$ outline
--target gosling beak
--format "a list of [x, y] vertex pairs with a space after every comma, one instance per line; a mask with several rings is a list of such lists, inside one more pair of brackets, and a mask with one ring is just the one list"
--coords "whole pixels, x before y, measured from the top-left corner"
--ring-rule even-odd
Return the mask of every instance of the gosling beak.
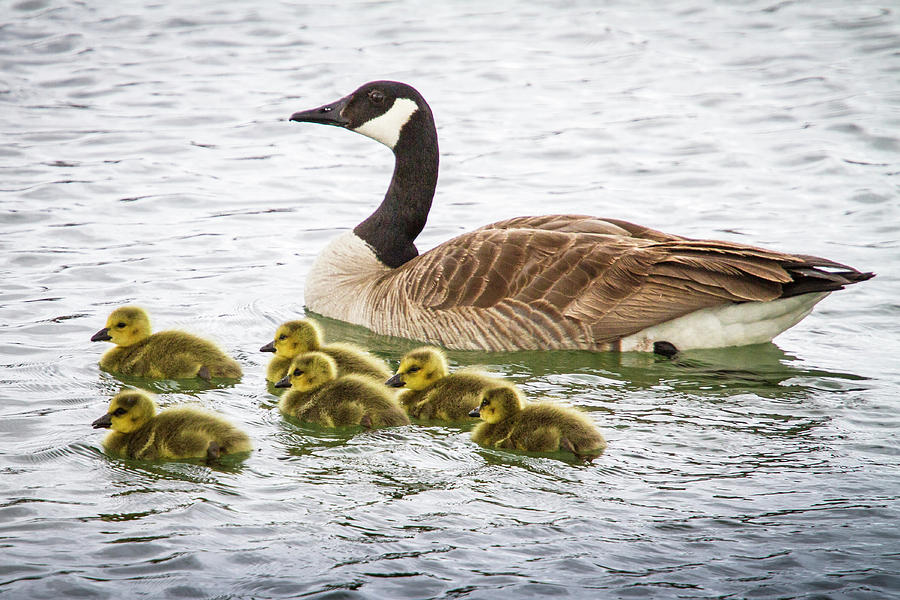
[[480, 407], [474, 409], [468, 413], [468, 416], [473, 417], [480, 417]]
[[110, 428], [112, 424], [110, 415], [108, 413], [97, 419], [91, 424], [94, 429], [103, 428]]
[[261, 347], [259, 351], [262, 352], [276, 352], [275, 346], [275, 342], [273, 341]]
[[286, 376], [273, 385], [278, 388], [291, 388], [290, 378], [287, 374]]
[[346, 106], [351, 96], [347, 96], [335, 102], [316, 108], [308, 110], [296, 112], [290, 117], [290, 121], [301, 122], [306, 122], [332, 125], [342, 127], [349, 127], [350, 121], [341, 115], [342, 111]]
[[104, 328], [95, 333], [91, 338], [91, 342], [104, 341], [108, 341], [112, 339], [109, 333], [109, 328]]
[[405, 386], [405, 382], [404, 382], [401, 374], [397, 373], [387, 380], [385, 383], [388, 386], [396, 388], [400, 388]]

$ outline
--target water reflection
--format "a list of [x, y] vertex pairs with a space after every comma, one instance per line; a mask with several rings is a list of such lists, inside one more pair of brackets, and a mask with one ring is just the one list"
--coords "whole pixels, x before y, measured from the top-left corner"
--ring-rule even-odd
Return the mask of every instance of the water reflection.
[[137, 376], [110, 371], [100, 368], [101, 374], [105, 381], [117, 380], [125, 385], [159, 394], [180, 392], [189, 393], [197, 393], [209, 390], [232, 388], [240, 382], [241, 378], [219, 378], [215, 377], [208, 380], [199, 377], [180, 379], [163, 379]]
[[[241, 472], [247, 459], [251, 456], [253, 452], [224, 455], [215, 460], [208, 462], [201, 458], [164, 459], [151, 461], [125, 458], [109, 454], [97, 448], [92, 448], [106, 463], [105, 470], [110, 476], [111, 483], [134, 484], [135, 476], [146, 481], [148, 485], [147, 491], [157, 489], [154, 484], [163, 480], [190, 482], [200, 484], [215, 484], [220, 481], [215, 474], [237, 474]], [[137, 490], [132, 490], [123, 493], [132, 493]]]
[[[847, 391], [864, 388], [865, 377], [849, 372], [820, 370], [799, 365], [799, 360], [772, 343], [749, 346], [709, 350], [694, 350], [680, 353], [671, 359], [647, 353], [595, 353], [580, 351], [525, 351], [509, 353], [495, 353], [464, 351], [446, 351], [453, 366], [481, 365], [520, 384], [535, 383], [540, 390], [540, 379], [547, 383], [566, 382], [574, 393], [603, 386], [615, 387], [623, 390], [658, 389], [687, 393], [721, 395], [750, 392], [769, 397], [812, 394], [818, 387], [837, 388]], [[422, 344], [413, 340], [378, 335], [362, 327], [310, 314], [324, 326], [326, 339], [348, 341], [364, 346], [386, 359], [395, 367], [404, 353]]]

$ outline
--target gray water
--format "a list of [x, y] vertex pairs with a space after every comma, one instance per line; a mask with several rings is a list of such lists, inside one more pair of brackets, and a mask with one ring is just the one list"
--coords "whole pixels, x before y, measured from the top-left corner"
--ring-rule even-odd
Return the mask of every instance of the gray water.
[[[900, 327], [896, 266], [900, 261], [900, 7], [895, 2], [787, 1], [337, 3], [0, 0], [0, 358], [0, 596], [15, 598], [546, 598], [887, 598], [900, 589], [898, 430]], [[418, 243], [421, 251], [482, 224], [517, 215], [572, 212], [624, 219], [682, 235], [724, 239], [823, 256], [879, 273], [875, 279], [834, 294], [772, 345], [686, 353], [672, 361], [632, 354], [544, 353], [450, 353], [454, 365], [481, 364], [512, 379], [532, 398], [553, 398], [585, 409], [610, 441], [607, 453], [588, 466], [551, 456], [482, 449], [472, 444], [464, 427], [414, 426], [368, 432], [323, 430], [283, 421], [263, 378], [267, 355], [258, 352], [281, 321], [303, 314], [303, 279], [324, 242], [362, 220], [381, 201], [393, 160], [384, 146], [342, 130], [286, 121], [290, 113], [337, 99], [367, 80], [407, 80], [428, 98], [440, 129], [442, 170], [431, 218]], [[257, 448], [246, 461], [146, 463], [106, 457], [91, 423], [124, 384], [150, 387], [164, 407], [191, 401], [222, 412], [252, 434]], [[159, 329], [181, 328], [215, 339], [244, 365], [245, 376], [233, 386], [123, 380], [99, 371], [96, 362], [109, 345], [89, 342], [113, 306], [143, 304]], [[375, 336], [360, 328], [328, 321], [327, 337], [363, 343], [394, 364], [413, 342]]]

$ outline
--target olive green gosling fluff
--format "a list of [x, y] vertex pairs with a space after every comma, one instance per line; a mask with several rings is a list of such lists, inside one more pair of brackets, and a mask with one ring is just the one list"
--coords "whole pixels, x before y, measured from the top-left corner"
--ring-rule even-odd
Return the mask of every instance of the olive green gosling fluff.
[[484, 446], [538, 452], [569, 451], [579, 458], [588, 460], [602, 453], [606, 447], [606, 441], [594, 423], [585, 415], [576, 409], [550, 403], [526, 403], [518, 389], [509, 385], [487, 389], [479, 407], [472, 411], [471, 416], [480, 417], [483, 421], [471, 432], [472, 441]]
[[214, 377], [237, 378], [242, 375], [241, 367], [236, 361], [227, 356], [212, 342], [181, 331], [165, 331], [152, 334], [149, 316], [142, 308], [135, 306], [122, 306], [110, 314], [105, 327], [91, 337], [91, 341], [109, 341], [117, 345], [104, 354], [99, 363], [102, 369], [115, 373], [145, 377], [169, 379], [181, 379], [198, 377], [208, 380]]
[[292, 388], [279, 399], [279, 410], [284, 414], [325, 427], [361, 425], [369, 428], [410, 424], [409, 419], [400, 406], [391, 390], [378, 381], [363, 375], [353, 374], [338, 376], [335, 360], [323, 352], [310, 352], [299, 355], [293, 360], [285, 377], [276, 383], [276, 387]]
[[385, 362], [359, 347], [348, 343], [335, 343], [324, 345], [321, 329], [315, 321], [307, 319], [286, 321], [277, 329], [274, 340], [260, 348], [260, 352], [274, 352], [275, 354], [268, 365], [266, 379], [271, 382], [277, 382], [285, 376], [293, 359], [301, 353], [319, 351], [331, 356], [336, 361], [339, 376], [353, 373], [365, 375], [381, 380], [390, 376], [391, 371]]
[[462, 369], [450, 374], [446, 356], [440, 349], [426, 346], [414, 349], [403, 357], [395, 375], [387, 380], [386, 384], [393, 387], [405, 387], [400, 396], [400, 402], [411, 417], [424, 420], [464, 421], [469, 419], [469, 413], [479, 405], [484, 391], [489, 388], [504, 385], [504, 381], [474, 369]]
[[180, 407], [165, 409], [157, 414], [156, 405], [151, 396], [145, 392], [134, 390], [127, 390], [119, 393], [111, 399], [107, 413], [93, 422], [93, 428], [107, 428], [112, 430], [103, 441], [104, 448], [112, 454], [127, 458], [145, 460], [203, 458], [212, 461], [221, 455], [251, 451], [252, 445], [248, 436], [217, 415], [193, 407]]

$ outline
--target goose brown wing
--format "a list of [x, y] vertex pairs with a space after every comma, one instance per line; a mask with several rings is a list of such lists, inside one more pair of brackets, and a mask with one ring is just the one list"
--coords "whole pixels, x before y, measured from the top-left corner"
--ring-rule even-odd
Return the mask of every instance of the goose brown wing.
[[[768, 301], [787, 295], [794, 285], [802, 293], [834, 290], [852, 282], [847, 273], [858, 273], [847, 266], [814, 257], [789, 255], [734, 243], [680, 238], [621, 222], [574, 216], [512, 218], [452, 239], [393, 271], [394, 284], [406, 291], [411, 302], [436, 311], [467, 307], [499, 309], [528, 319], [539, 313], [551, 322], [571, 320], [588, 329], [595, 340], [613, 340], [703, 308], [731, 302]], [[845, 271], [842, 275], [823, 270], [819, 267]]]
[[658, 241], [668, 241], [681, 240], [685, 238], [617, 219], [603, 219], [586, 215], [574, 215], [565, 214], [557, 215], [524, 216], [508, 219], [483, 226], [476, 231], [491, 229], [537, 229], [573, 233], [587, 233], [625, 236]]

